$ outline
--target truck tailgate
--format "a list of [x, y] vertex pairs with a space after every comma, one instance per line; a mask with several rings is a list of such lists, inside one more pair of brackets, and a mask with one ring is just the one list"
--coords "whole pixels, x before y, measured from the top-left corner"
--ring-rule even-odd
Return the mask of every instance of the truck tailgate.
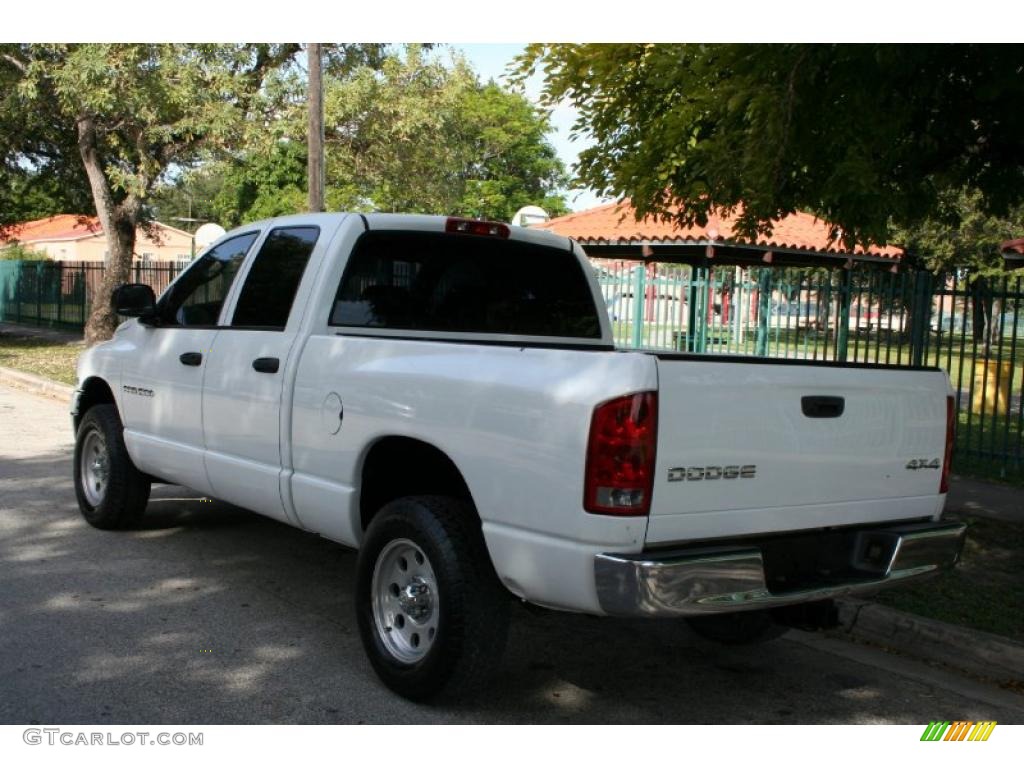
[[668, 355], [658, 356], [659, 402], [657, 461], [647, 542], [651, 544], [933, 516], [941, 512], [940, 477], [945, 444], [948, 379], [941, 371], [791, 363], [744, 359], [727, 361]]

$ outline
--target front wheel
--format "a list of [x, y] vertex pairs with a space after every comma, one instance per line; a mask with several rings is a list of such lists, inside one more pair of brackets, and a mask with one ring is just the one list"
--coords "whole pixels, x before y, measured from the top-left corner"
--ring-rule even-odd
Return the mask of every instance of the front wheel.
[[142, 514], [148, 502], [151, 486], [148, 476], [140, 472], [131, 461], [123, 440], [123, 427], [115, 405], [104, 404], [92, 407], [83, 417], [77, 432], [74, 457], [74, 483], [79, 508], [86, 521], [97, 528], [108, 530], [130, 528]]
[[468, 696], [482, 687], [500, 659], [507, 634], [510, 602], [491, 565], [476, 516], [465, 502], [452, 498], [423, 496], [398, 499], [385, 506], [370, 524], [358, 556], [356, 596], [357, 619], [364, 648], [377, 675], [393, 691], [416, 702], [442, 697], [453, 699]]

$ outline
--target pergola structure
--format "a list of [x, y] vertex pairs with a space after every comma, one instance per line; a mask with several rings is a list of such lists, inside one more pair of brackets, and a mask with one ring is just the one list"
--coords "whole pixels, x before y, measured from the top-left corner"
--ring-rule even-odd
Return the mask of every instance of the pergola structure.
[[[773, 221], [771, 235], [752, 239], [737, 234], [736, 223], [740, 213], [712, 212], [704, 226], [683, 227], [674, 221], [647, 217], [638, 221], [630, 200], [622, 200], [549, 220], [533, 227], [570, 237], [582, 244], [591, 258], [642, 263], [686, 264], [706, 275], [720, 267], [808, 267], [845, 268], [838, 292], [837, 357], [845, 360], [852, 294], [852, 274], [855, 266], [863, 265], [897, 272], [902, 262], [903, 250], [893, 246], [848, 249], [833, 236], [832, 227], [812, 215], [798, 212]], [[771, 274], [763, 269], [757, 292], [757, 354], [765, 354], [771, 305]], [[706, 351], [699, 340], [707, 337], [704, 296], [698, 295], [697, 281], [691, 284], [689, 300], [691, 328], [697, 329], [688, 336], [687, 350], [697, 352]], [[638, 296], [642, 293], [645, 270], [638, 266], [636, 270]], [[633, 331], [640, 338], [636, 320]], [[921, 332], [927, 333], [927, 317]]]

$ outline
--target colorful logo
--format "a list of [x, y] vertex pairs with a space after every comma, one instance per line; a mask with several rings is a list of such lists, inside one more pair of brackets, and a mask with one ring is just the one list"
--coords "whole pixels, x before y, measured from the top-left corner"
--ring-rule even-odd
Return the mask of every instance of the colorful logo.
[[922, 741], [987, 741], [998, 722], [995, 721], [981, 721], [977, 722], [967, 721], [944, 721], [934, 722], [929, 723], [920, 739]]

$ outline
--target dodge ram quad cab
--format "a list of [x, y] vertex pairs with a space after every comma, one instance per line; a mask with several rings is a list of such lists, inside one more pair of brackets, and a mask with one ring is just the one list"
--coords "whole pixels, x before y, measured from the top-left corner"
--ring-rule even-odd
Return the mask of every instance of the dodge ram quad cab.
[[598, 283], [580, 245], [553, 234], [475, 220], [391, 214], [318, 214], [273, 219], [231, 231], [194, 260], [157, 299], [150, 287], [132, 283], [115, 291], [114, 306], [126, 318], [112, 339], [82, 354], [72, 411], [76, 440], [73, 480], [85, 520], [102, 529], [129, 528], [145, 510], [152, 481], [179, 484], [357, 549], [356, 619], [370, 663], [387, 687], [414, 700], [460, 695], [480, 686], [502, 653], [512, 598], [547, 608], [614, 617], [684, 617], [702, 634], [727, 642], [756, 641], [789, 624], [821, 625], [833, 598], [905, 583], [956, 564], [965, 526], [940, 520], [947, 489], [954, 413], [948, 377], [940, 370], [616, 349]]

